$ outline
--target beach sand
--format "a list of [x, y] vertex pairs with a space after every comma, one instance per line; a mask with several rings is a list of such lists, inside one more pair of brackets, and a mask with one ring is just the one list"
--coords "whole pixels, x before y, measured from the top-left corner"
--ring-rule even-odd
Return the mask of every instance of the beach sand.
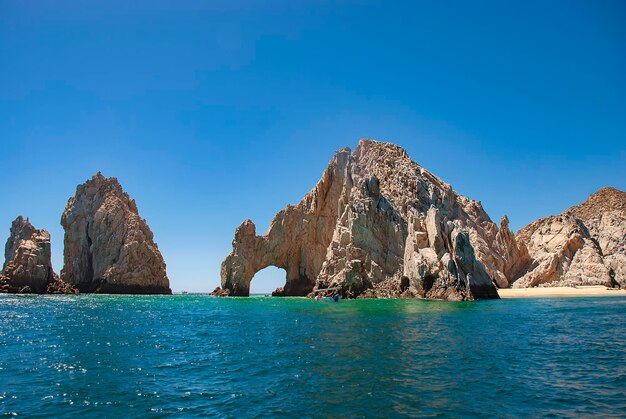
[[577, 297], [600, 296], [626, 296], [626, 290], [622, 289], [610, 289], [603, 286], [586, 286], [582, 287], [544, 287], [524, 288], [502, 289], [498, 289], [498, 293], [501, 298], [533, 298], [556, 297]]

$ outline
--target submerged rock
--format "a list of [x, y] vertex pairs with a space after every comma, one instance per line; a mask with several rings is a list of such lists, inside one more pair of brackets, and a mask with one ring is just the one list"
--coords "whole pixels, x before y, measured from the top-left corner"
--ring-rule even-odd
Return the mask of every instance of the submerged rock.
[[288, 274], [282, 295], [306, 295], [315, 289], [339, 286], [345, 296], [413, 296], [451, 300], [471, 300], [477, 298], [499, 298], [493, 281], [497, 278], [504, 285], [508, 285], [508, 277], [502, 270], [513, 263], [507, 255], [491, 257], [498, 242], [508, 250], [511, 243], [497, 237], [500, 230], [488, 217], [480, 203], [459, 195], [448, 185], [410, 159], [406, 152], [396, 145], [362, 139], [354, 153], [346, 148], [337, 152], [318, 183], [297, 205], [289, 205], [275, 216], [265, 236], [257, 236], [254, 223], [247, 219], [236, 229], [232, 251], [223, 262], [221, 269], [222, 287], [229, 290], [231, 295], [248, 295], [250, 282], [255, 273], [270, 265], [285, 269]]
[[50, 234], [45, 230], [38, 230], [28, 220], [19, 215], [13, 222], [10, 231], [10, 235], [5, 247], [5, 261], [0, 277], [0, 292], [25, 293], [77, 293], [77, 290], [60, 280], [52, 268], [51, 257]]
[[518, 234], [517, 239], [526, 245], [529, 255], [529, 261], [522, 274], [512, 285], [517, 288], [540, 286], [568, 286], [597, 285], [626, 287], [626, 193], [609, 187], [599, 190], [583, 203], [568, 209], [560, 215], [543, 218], [524, 227]]
[[64, 246], [64, 265], [61, 275], [62, 279], [76, 287], [82, 292], [97, 293], [158, 294], [171, 294], [165, 263], [146, 221], [139, 216], [136, 204], [124, 191], [116, 178], [107, 178], [98, 172], [92, 179], [77, 187], [76, 194], [69, 200], [62, 216], [61, 223], [65, 231]]

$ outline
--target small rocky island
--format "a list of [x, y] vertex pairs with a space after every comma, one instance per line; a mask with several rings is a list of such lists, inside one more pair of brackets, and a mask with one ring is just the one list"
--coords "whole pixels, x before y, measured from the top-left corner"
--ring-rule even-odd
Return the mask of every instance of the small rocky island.
[[165, 263], [146, 221], [139, 216], [136, 204], [124, 191], [116, 178], [107, 178], [98, 173], [89, 180], [78, 186], [74, 197], [70, 198], [63, 213], [61, 223], [65, 230], [64, 245], [64, 264], [60, 279], [52, 269], [51, 262], [50, 235], [47, 231], [35, 229], [28, 220], [20, 216], [13, 222], [5, 253], [5, 263], [0, 276], [0, 292], [23, 293], [110, 293], [137, 294], [171, 294]]
[[401, 147], [393, 144], [364, 139], [353, 152], [346, 148], [337, 152], [316, 186], [296, 205], [290, 205], [275, 216], [266, 235], [258, 236], [253, 222], [247, 219], [236, 229], [232, 251], [222, 263], [221, 274], [222, 288], [214, 291], [215, 295], [247, 296], [254, 273], [270, 265], [285, 269], [287, 273], [285, 288], [276, 291], [281, 295], [304, 296], [317, 289], [338, 288], [347, 297], [417, 297], [448, 300], [468, 300], [499, 297], [496, 288], [569, 285], [585, 285], [626, 286], [626, 193], [605, 187], [584, 203], [567, 211], [560, 216], [542, 219], [522, 229], [516, 236], [508, 229], [508, 219], [505, 214], [498, 227], [490, 218], [480, 203], [456, 193], [452, 187], [413, 161]]
[[61, 223], [65, 230], [64, 245], [64, 266], [61, 272], [61, 278], [82, 292], [97, 293], [147, 294], [171, 294], [164, 260], [153, 239], [153, 235], [145, 220], [140, 217], [136, 204], [123, 190], [116, 177], [106, 178], [100, 172], [78, 187], [76, 193], [68, 202], [62, 216]]
[[61, 279], [52, 269], [51, 258], [50, 234], [45, 230], [36, 229], [28, 220], [19, 215], [13, 222], [10, 229], [10, 235], [5, 247], [5, 262], [0, 275], [0, 292], [19, 293], [25, 293], [74, 294], [79, 292]]

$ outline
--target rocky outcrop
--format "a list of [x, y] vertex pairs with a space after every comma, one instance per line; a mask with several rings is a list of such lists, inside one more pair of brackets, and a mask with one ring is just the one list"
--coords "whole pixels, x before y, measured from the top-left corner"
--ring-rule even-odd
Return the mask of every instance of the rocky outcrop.
[[[522, 239], [515, 236], [513, 232], [509, 229], [509, 222], [508, 218], [505, 214], [501, 220], [500, 225], [496, 232], [489, 246], [482, 242], [479, 248], [481, 252], [479, 256], [480, 260], [484, 262], [488, 271], [497, 284], [498, 288], [504, 288], [509, 287], [511, 283], [522, 275], [530, 262], [530, 258], [526, 245]], [[493, 233], [490, 230], [486, 237], [492, 237]]]
[[211, 296], [222, 297], [226, 297], [230, 295], [229, 291], [228, 289], [224, 289], [220, 287], [216, 287], [213, 292], [210, 293]]
[[0, 277], [0, 292], [23, 293], [76, 293], [77, 291], [59, 279], [52, 269], [51, 260], [50, 234], [45, 230], [37, 230], [28, 220], [20, 216], [13, 221], [10, 231], [10, 235], [5, 247], [5, 261]]
[[626, 287], [626, 193], [613, 188], [603, 188], [594, 194], [585, 202], [569, 209], [560, 215], [543, 218], [528, 225], [518, 233], [517, 239], [525, 245], [529, 253], [529, 261], [519, 278], [513, 283], [513, 287], [598, 285]]
[[170, 294], [169, 281], [167, 276], [165, 263], [146, 221], [139, 216], [136, 204], [124, 191], [116, 178], [107, 178], [99, 173], [85, 183], [77, 187], [76, 194], [68, 202], [62, 217], [61, 224], [65, 230], [64, 247], [64, 265], [61, 275], [62, 279], [76, 287], [82, 292], [144, 294]]
[[[405, 151], [396, 145], [362, 139], [354, 153], [347, 148], [337, 152], [318, 183], [297, 205], [290, 205], [276, 215], [265, 236], [257, 236], [254, 223], [247, 219], [236, 229], [232, 253], [223, 261], [221, 270], [222, 286], [235, 296], [249, 295], [250, 282], [256, 272], [271, 265], [286, 269], [287, 275], [283, 295], [306, 295], [314, 289], [340, 286], [345, 296], [416, 296], [435, 299], [460, 300], [498, 297], [494, 281], [506, 286], [519, 263], [512, 260], [520, 249], [505, 224], [499, 229], [488, 217], [480, 203], [459, 195], [447, 184], [411, 160]], [[500, 244], [506, 251], [494, 258], [494, 246]]]
[[39, 235], [47, 233], [45, 230], [38, 230], [30, 223], [29, 219], [25, 219], [20, 215], [11, 223], [10, 234], [5, 246], [5, 261], [3, 267], [3, 272], [7, 266], [15, 257], [15, 253], [23, 240], [30, 240], [33, 235]]

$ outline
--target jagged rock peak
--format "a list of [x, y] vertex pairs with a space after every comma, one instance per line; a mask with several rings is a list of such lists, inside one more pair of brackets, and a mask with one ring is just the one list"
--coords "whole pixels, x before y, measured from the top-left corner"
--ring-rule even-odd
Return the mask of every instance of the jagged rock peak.
[[17, 249], [21, 240], [29, 240], [34, 233], [42, 233], [33, 227], [28, 218], [24, 219], [20, 214], [12, 223], [10, 230], [10, 236], [5, 246], [5, 260], [3, 268], [4, 270], [7, 264], [14, 258], [16, 249]]
[[612, 187], [605, 187], [590, 195], [587, 200], [580, 204], [570, 208], [564, 212], [564, 215], [574, 216], [583, 220], [587, 220], [592, 218], [603, 212], [610, 211], [617, 211], [626, 212], [626, 192], [624, 192]]
[[[136, 203], [124, 190], [116, 177], [106, 177], [99, 171], [84, 183], [77, 186], [75, 196], [69, 200], [71, 201], [77, 197], [88, 195], [97, 196], [101, 198], [113, 196], [116, 196], [127, 205], [129, 210], [138, 214]], [[97, 201], [94, 205], [100, 204]]]
[[482, 262], [483, 255], [489, 254], [498, 230], [478, 202], [459, 195], [446, 183], [411, 160], [405, 150], [394, 144], [363, 139], [352, 153], [348, 147], [337, 151], [316, 186], [296, 205], [289, 205], [275, 216], [265, 236], [256, 236], [254, 224], [248, 219], [237, 229], [231, 253], [222, 264], [222, 286], [233, 295], [248, 295], [250, 281], [256, 272], [270, 264], [287, 270], [287, 280], [282, 295], [304, 295], [315, 288], [340, 286], [345, 295], [406, 296], [460, 300], [498, 297], [490, 273], [498, 273], [499, 279], [506, 282], [505, 276], [497, 270], [499, 261]]
[[77, 287], [82, 292], [144, 294], [171, 294], [165, 263], [153, 239], [153, 235], [145, 220], [140, 217], [136, 204], [123, 189], [116, 178], [107, 178], [99, 172], [89, 180], [77, 187], [75, 196], [70, 198], [61, 219], [61, 223], [65, 230], [64, 246], [64, 267], [61, 274], [62, 279]]
[[0, 292], [29, 293], [77, 293], [74, 289], [61, 281], [52, 269], [51, 260], [50, 234], [45, 230], [36, 229], [28, 220], [19, 215], [13, 222], [10, 229], [10, 234], [5, 247], [5, 261], [0, 278]]

